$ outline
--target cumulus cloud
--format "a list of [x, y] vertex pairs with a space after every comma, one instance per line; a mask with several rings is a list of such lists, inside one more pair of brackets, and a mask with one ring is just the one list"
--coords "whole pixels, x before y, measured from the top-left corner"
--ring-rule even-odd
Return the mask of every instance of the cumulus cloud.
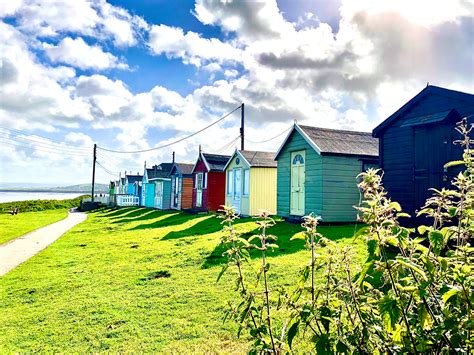
[[229, 43], [225, 43], [215, 38], [207, 39], [194, 32], [190, 31], [186, 33], [180, 28], [163, 25], [153, 25], [149, 33], [149, 46], [154, 54], [159, 55], [164, 54], [172, 58], [182, 58], [185, 64], [192, 64], [199, 67], [204, 63], [209, 61], [214, 60], [220, 63], [240, 61], [241, 51]]
[[34, 36], [43, 37], [54, 37], [64, 33], [74, 33], [104, 39], [111, 38], [114, 44], [118, 46], [131, 46], [136, 44], [143, 30], [147, 28], [146, 22], [138, 16], [133, 16], [124, 9], [111, 5], [104, 0], [89, 1], [85, 0], [64, 1], [60, 0], [14, 0], [10, 5], [10, 0], [1, 3], [9, 3], [0, 6], [0, 17], [15, 16], [19, 29]]
[[41, 64], [29, 50], [26, 37], [13, 27], [2, 22], [0, 26], [0, 59], [1, 71], [7, 80], [2, 80], [0, 87], [0, 121], [21, 128], [27, 127], [29, 128], [40, 127], [51, 130], [53, 125], [77, 126], [78, 122], [92, 119], [88, 105], [81, 100], [72, 96], [68, 84], [75, 77], [75, 72], [72, 68], [60, 67], [52, 68]]
[[50, 60], [55, 63], [65, 63], [81, 69], [91, 69], [102, 70], [111, 68], [128, 69], [128, 65], [117, 58], [117, 57], [110, 53], [104, 52], [100, 46], [96, 45], [90, 46], [81, 37], [74, 39], [66, 36], [57, 46], [46, 44], [44, 44], [45, 51]]
[[[338, 26], [323, 22], [326, 15], [315, 6], [314, 14], [304, 14], [295, 22], [288, 21], [276, 2], [197, 0], [193, 12], [201, 24], [218, 27], [224, 35], [217, 38], [163, 24], [148, 24], [142, 19], [104, 1], [18, 0], [0, 4], [0, 16], [15, 17], [16, 28], [3, 22], [0, 29], [0, 120], [18, 128], [37, 128], [53, 130], [66, 126], [89, 127], [107, 146], [121, 150], [144, 149], [171, 142], [199, 129], [245, 102], [249, 148], [274, 150], [285, 136], [264, 144], [250, 143], [266, 139], [286, 129], [293, 121], [325, 127], [369, 130], [423, 88], [427, 82], [460, 90], [471, 90], [474, 84], [473, 53], [473, 9], [466, 0], [440, 1], [377, 0], [341, 1]], [[95, 71], [126, 66], [125, 62], [102, 48], [146, 45], [151, 55], [180, 59], [184, 64], [194, 66], [199, 77], [187, 79], [204, 82], [186, 96], [158, 84], [151, 90], [135, 93], [122, 81], [103, 74], [78, 75], [73, 67]], [[240, 117], [237, 113], [200, 135], [171, 148], [109, 160], [110, 168], [117, 171], [127, 167], [135, 170], [147, 162], [168, 160], [175, 149], [181, 160], [193, 161], [199, 143], [208, 151], [222, 150], [229, 153], [235, 148]], [[63, 138], [70, 143], [90, 144], [87, 137], [72, 135]], [[42, 62], [35, 54], [43, 48], [54, 65]], [[55, 45], [39, 46], [42, 37], [50, 38]]]

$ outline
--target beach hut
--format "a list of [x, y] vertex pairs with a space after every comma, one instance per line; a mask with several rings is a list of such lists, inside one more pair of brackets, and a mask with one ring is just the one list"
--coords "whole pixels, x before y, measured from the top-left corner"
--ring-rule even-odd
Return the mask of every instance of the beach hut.
[[[373, 136], [379, 138], [380, 166], [384, 171], [383, 182], [390, 197], [401, 204], [403, 210], [413, 215], [423, 206], [426, 200], [432, 193], [428, 188], [436, 188], [449, 187], [449, 183], [455, 174], [459, 171], [459, 167], [444, 169], [444, 164], [449, 161], [458, 160], [462, 158], [462, 149], [458, 146], [453, 144], [453, 140], [461, 138], [455, 130], [456, 123], [464, 117], [474, 114], [474, 95], [434, 86], [428, 86], [410, 100], [373, 130]], [[474, 122], [473, 118], [469, 117], [469, 122]]]
[[126, 194], [135, 196], [139, 197], [141, 193], [141, 189], [142, 175], [141, 176], [138, 172], [137, 174], [126, 174], [125, 176], [126, 190]]
[[193, 186], [192, 209], [200, 211], [218, 211], [225, 203], [225, 174], [224, 169], [230, 157], [231, 156], [224, 155], [212, 154], [200, 152], [197, 160], [193, 168]]
[[142, 183], [141, 206], [145, 207], [154, 208], [155, 202], [155, 183], [149, 180], [155, 179], [159, 175], [158, 170], [158, 165], [155, 165], [150, 168], [146, 168], [145, 164], [144, 173], [142, 179]]
[[171, 208], [179, 210], [192, 208], [193, 182], [193, 177], [192, 173], [193, 169], [193, 164], [174, 163], [170, 173], [171, 179]]
[[149, 182], [154, 183], [154, 208], [165, 210], [170, 209], [171, 205], [171, 179], [170, 174], [173, 163], [162, 163], [156, 166], [155, 177], [149, 178]]
[[245, 216], [255, 216], [262, 210], [268, 210], [272, 214], [276, 214], [277, 168], [277, 163], [274, 159], [274, 152], [253, 151], [245, 150], [236, 150], [225, 166], [226, 180], [226, 190], [225, 201], [226, 205], [233, 206], [238, 213]]
[[323, 222], [356, 222], [356, 212], [353, 206], [358, 205], [360, 200], [360, 194], [357, 186], [356, 175], [370, 167], [377, 166], [378, 158], [378, 144], [377, 139], [372, 137], [370, 133], [320, 128], [295, 124], [292, 129], [275, 155], [277, 162], [277, 214], [288, 219], [299, 219], [303, 216], [313, 213], [321, 217]]

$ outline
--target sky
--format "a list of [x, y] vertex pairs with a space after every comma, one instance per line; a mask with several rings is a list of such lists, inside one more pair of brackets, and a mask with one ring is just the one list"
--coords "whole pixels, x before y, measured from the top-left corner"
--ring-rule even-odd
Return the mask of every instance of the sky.
[[1, 0], [0, 8], [0, 182], [37, 183], [64, 185], [89, 182], [91, 177], [93, 143], [98, 144], [97, 182], [105, 183], [125, 172], [143, 172], [143, 167], [170, 161], [173, 150], [179, 162], [195, 162], [200, 144], [205, 152], [231, 154], [239, 145], [240, 111], [236, 112], [203, 132], [172, 146], [148, 152], [131, 154], [109, 152], [145, 150], [168, 144], [192, 134], [245, 103], [246, 149], [276, 151], [294, 122], [321, 127], [369, 131], [429, 84], [474, 93], [474, 3], [470, 0], [287, 0], [283, 1], [151, 0]]

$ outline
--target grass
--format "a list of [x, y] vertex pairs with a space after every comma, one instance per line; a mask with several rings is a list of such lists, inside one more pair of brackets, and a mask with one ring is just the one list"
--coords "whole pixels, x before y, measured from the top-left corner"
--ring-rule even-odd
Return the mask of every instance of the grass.
[[33, 200], [17, 201], [0, 203], [0, 213], [12, 211], [15, 208], [19, 208], [20, 212], [25, 212], [40, 211], [56, 209], [70, 209], [75, 207], [79, 207], [81, 202], [83, 198], [88, 197], [88, 195], [84, 195], [72, 199], [58, 200]]
[[49, 210], [37, 212], [28, 212], [22, 213], [21, 211], [18, 215], [0, 214], [0, 245], [16, 238], [34, 230], [47, 225], [58, 221], [67, 217], [67, 210], [64, 209], [60, 210]]
[[[212, 215], [188, 215], [176, 212], [153, 211], [146, 209], [124, 208], [90, 213], [88, 220], [77, 226], [39, 254], [0, 279], [0, 352], [126, 352], [245, 352], [248, 348], [247, 338], [236, 339], [236, 326], [232, 322], [222, 323], [227, 301], [235, 296], [233, 292], [234, 280], [232, 273], [224, 275], [220, 282], [215, 283], [223, 261], [219, 245], [221, 222]], [[301, 226], [280, 221], [271, 231], [279, 237], [280, 250], [270, 254], [269, 261], [272, 265], [270, 283], [289, 285], [296, 277], [297, 271], [308, 262], [308, 253], [301, 240], [289, 241], [290, 236], [301, 231]], [[351, 238], [355, 226], [322, 226], [321, 232], [338, 243], [353, 244], [362, 263], [366, 254], [362, 243]], [[236, 227], [240, 231], [249, 235], [255, 231], [256, 225], [252, 219], [240, 219]]]

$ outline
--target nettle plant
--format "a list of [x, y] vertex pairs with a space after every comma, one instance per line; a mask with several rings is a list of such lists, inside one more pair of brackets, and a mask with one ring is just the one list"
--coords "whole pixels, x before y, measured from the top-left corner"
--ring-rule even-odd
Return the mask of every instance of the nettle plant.
[[[463, 139], [453, 142], [463, 147], [462, 160], [448, 163], [446, 167], [463, 165], [464, 169], [451, 182], [451, 188], [432, 189], [433, 194], [417, 214], [419, 220], [431, 223], [414, 228], [403, 227], [399, 220], [409, 216], [401, 210], [400, 205], [389, 198], [382, 184], [382, 171], [372, 168], [358, 176], [359, 186], [364, 198], [363, 204], [357, 208], [366, 224], [354, 237], [365, 239], [368, 255], [366, 263], [360, 266], [353, 262], [353, 251], [351, 247], [343, 247], [323, 237], [318, 231], [319, 217], [311, 215], [304, 217], [302, 225], [304, 232], [293, 237], [304, 238], [309, 252], [308, 263], [301, 270], [293, 287], [286, 289], [270, 290], [268, 282], [269, 265], [267, 261], [267, 249], [279, 247], [274, 243], [276, 237], [267, 234], [274, 222], [266, 211], [257, 220], [259, 234], [248, 239], [240, 237], [232, 225], [238, 216], [231, 207], [224, 207], [225, 232], [222, 241], [226, 248], [227, 262], [218, 278], [231, 266], [237, 269], [236, 289], [241, 297], [237, 305], [230, 303], [225, 319], [231, 316], [239, 325], [239, 336], [245, 328], [253, 340], [252, 351], [277, 353], [312, 349], [320, 354], [343, 353], [472, 353], [474, 344], [473, 274], [474, 250], [471, 244], [474, 233], [474, 142], [470, 137], [473, 129], [464, 118], [456, 127]], [[254, 283], [244, 281], [243, 268], [253, 270], [249, 252], [253, 247], [261, 252], [261, 261]], [[251, 243], [258, 238], [259, 244]]]

